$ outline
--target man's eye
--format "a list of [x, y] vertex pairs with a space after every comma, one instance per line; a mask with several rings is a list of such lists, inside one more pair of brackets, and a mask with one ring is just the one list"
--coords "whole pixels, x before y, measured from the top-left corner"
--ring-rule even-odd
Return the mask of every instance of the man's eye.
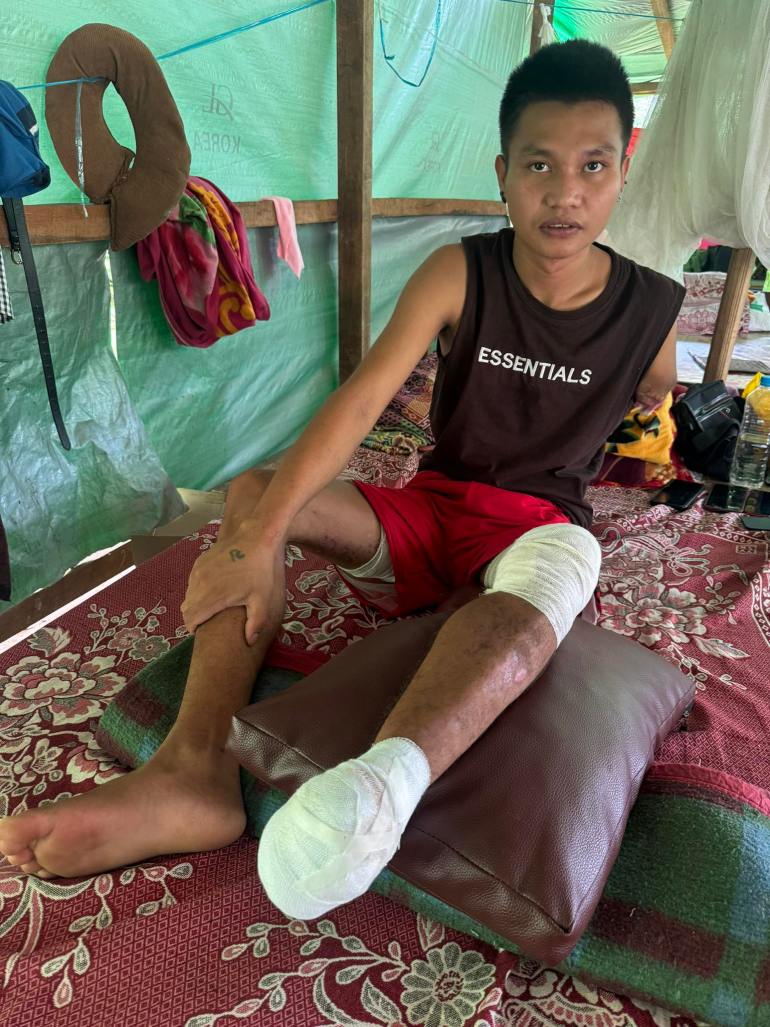
[[607, 165], [599, 161], [592, 161], [585, 165], [586, 169], [590, 172], [595, 173], [599, 171]]
[[537, 172], [541, 172], [547, 170], [548, 166], [545, 162], [537, 161], [538, 162], [533, 162], [528, 165], [530, 169]]

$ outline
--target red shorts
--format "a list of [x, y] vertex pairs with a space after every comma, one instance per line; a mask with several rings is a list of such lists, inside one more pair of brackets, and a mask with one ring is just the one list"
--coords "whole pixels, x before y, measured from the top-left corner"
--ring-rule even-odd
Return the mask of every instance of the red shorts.
[[[418, 472], [403, 489], [353, 482], [367, 500], [381, 524], [389, 547], [397, 596], [397, 608], [383, 606], [383, 611], [392, 616], [400, 616], [415, 610], [439, 604], [459, 587], [479, 580], [480, 573], [491, 560], [527, 531], [542, 525], [569, 522], [569, 518], [557, 506], [546, 500], [480, 483], [453, 480], [435, 471]], [[345, 576], [345, 580], [352, 592], [368, 604], [373, 601], [357, 590]]]

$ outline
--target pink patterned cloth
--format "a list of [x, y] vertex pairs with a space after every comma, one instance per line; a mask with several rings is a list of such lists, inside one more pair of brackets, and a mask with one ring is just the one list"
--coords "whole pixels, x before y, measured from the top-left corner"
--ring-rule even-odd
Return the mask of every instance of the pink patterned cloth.
[[269, 305], [254, 280], [246, 230], [237, 207], [212, 183], [202, 178], [191, 177], [179, 202], [161, 226], [136, 245], [140, 273], [147, 282], [157, 277], [162, 308], [179, 344], [200, 348], [209, 347], [224, 335], [232, 334], [270, 317]]
[[294, 211], [292, 201], [284, 197], [270, 196], [265, 198], [271, 200], [274, 205], [279, 231], [279, 240], [277, 250], [278, 257], [287, 263], [299, 280], [304, 266], [304, 262], [298, 241]]
[[[676, 322], [679, 333], [713, 335], [717, 316], [725, 286], [726, 272], [684, 272], [684, 283], [687, 292]], [[750, 331], [750, 307], [747, 293], [741, 316], [739, 332], [744, 335]]]
[[770, 545], [767, 534], [744, 530], [739, 515], [704, 512], [701, 499], [689, 511], [677, 512], [661, 505], [649, 506], [649, 495], [636, 489], [601, 488], [590, 491], [595, 513], [593, 531], [602, 546], [603, 557], [600, 581], [601, 626], [630, 637], [659, 653], [696, 681], [697, 699], [686, 730], [668, 737], [657, 757], [659, 763], [689, 764], [731, 774], [770, 794], [770, 594]]

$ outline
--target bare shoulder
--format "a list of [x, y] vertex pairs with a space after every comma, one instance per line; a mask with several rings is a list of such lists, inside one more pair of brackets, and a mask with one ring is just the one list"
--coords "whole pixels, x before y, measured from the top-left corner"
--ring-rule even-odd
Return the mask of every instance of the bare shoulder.
[[421, 266], [417, 273], [421, 280], [420, 285], [430, 289], [432, 297], [438, 298], [445, 315], [445, 325], [454, 325], [459, 318], [465, 301], [467, 277], [467, 263], [463, 247], [460, 243], [445, 245], [434, 251]]
[[459, 282], [464, 286], [467, 270], [465, 253], [462, 244], [448, 244], [440, 247], [431, 254], [424, 263], [423, 267], [430, 267], [432, 272], [442, 274], [452, 281]]

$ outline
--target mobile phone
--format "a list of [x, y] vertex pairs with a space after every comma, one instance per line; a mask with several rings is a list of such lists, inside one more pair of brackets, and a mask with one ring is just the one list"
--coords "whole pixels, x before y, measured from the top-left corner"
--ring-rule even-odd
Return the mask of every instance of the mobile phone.
[[748, 492], [748, 488], [719, 483], [713, 485], [704, 503], [704, 510], [723, 513], [730, 512], [739, 512], [744, 509], [744, 505]]
[[741, 517], [742, 524], [747, 530], [754, 531], [766, 531], [770, 532], [770, 516], [748, 516], [744, 514]]
[[699, 483], [674, 479], [653, 495], [650, 501], [650, 505], [664, 504], [680, 511], [689, 509], [695, 502], [703, 490], [703, 486]]
[[746, 500], [744, 511], [747, 515], [770, 516], [770, 492], [756, 490], [752, 490], [749, 494]]

